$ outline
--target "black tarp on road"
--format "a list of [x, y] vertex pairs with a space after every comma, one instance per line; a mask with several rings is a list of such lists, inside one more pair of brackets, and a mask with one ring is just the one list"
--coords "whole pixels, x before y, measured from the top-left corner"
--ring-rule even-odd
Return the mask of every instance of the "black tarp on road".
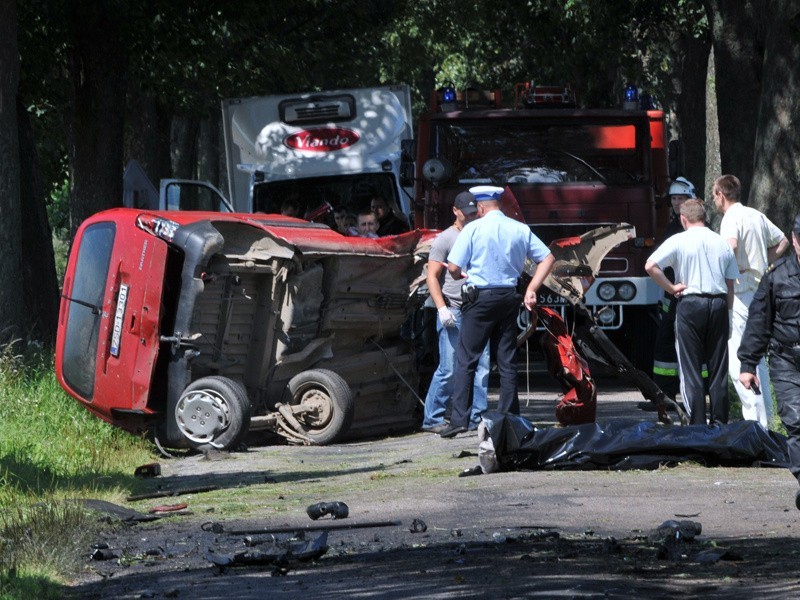
[[788, 457], [785, 437], [765, 429], [755, 421], [741, 421], [722, 426], [665, 426], [657, 423], [632, 420], [620, 420], [565, 427], [538, 428], [522, 417], [497, 413], [492, 411], [484, 415], [484, 421], [494, 449], [495, 461], [486, 450], [488, 440], [480, 445], [481, 464], [485, 473], [493, 470], [598, 469], [651, 469], [686, 461], [693, 461], [710, 466], [767, 466], [788, 468]]

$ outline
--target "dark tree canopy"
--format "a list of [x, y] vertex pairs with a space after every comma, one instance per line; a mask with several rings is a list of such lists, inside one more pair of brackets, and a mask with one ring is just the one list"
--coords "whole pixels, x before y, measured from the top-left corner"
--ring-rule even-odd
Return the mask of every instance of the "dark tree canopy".
[[[416, 110], [423, 106], [434, 88], [451, 81], [458, 87], [500, 88], [508, 99], [515, 83], [529, 81], [546, 84], [572, 82], [582, 106], [618, 106], [624, 86], [630, 82], [653, 94], [672, 118], [671, 130], [685, 141], [684, 173], [702, 189], [706, 175], [706, 100], [708, 55], [713, 47], [717, 68], [713, 79], [718, 100], [721, 169], [740, 175], [751, 200], [786, 230], [797, 207], [797, 122], [798, 0], [691, 0], [607, 2], [588, 0], [516, 0], [466, 3], [455, 0], [237, 0], [178, 3], [165, 0], [35, 0], [20, 3], [0, 0], [0, 216], [4, 217], [3, 248], [14, 248], [0, 270], [0, 326], [25, 323], [11, 289], [1, 283], [20, 277], [20, 257], [33, 251], [25, 245], [36, 242], [51, 256], [49, 227], [36, 208], [33, 230], [25, 232], [19, 213], [50, 199], [50, 217], [64, 213], [63, 190], [70, 189], [69, 222], [53, 224], [74, 230], [88, 214], [121, 203], [122, 168], [129, 158], [137, 158], [153, 181], [169, 176], [206, 177], [218, 185], [224, 174], [219, 137], [219, 103], [222, 98], [408, 82], [414, 91]], [[29, 113], [31, 127], [17, 136], [17, 102]], [[41, 289], [51, 298], [54, 277], [47, 260]], [[30, 168], [20, 171], [19, 154], [24, 146]]]

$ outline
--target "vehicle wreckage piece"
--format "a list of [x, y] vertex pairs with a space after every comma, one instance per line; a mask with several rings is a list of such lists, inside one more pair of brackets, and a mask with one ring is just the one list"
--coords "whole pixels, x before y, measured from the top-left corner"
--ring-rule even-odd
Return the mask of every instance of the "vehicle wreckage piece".
[[[635, 237], [635, 229], [629, 224], [622, 223], [595, 229], [578, 236], [553, 241], [549, 246], [556, 259], [552, 270], [543, 284], [566, 299], [575, 309], [575, 316], [588, 324], [577, 327], [572, 335], [568, 335], [566, 325], [557, 313], [536, 308], [537, 316], [549, 325], [546, 335], [542, 337], [542, 344], [550, 370], [565, 390], [565, 395], [557, 407], [557, 416], [562, 425], [594, 422], [593, 400], [597, 395], [591, 380], [586, 358], [590, 358], [610, 367], [619, 375], [632, 383], [656, 406], [659, 421], [666, 423], [671, 422], [666, 410], [671, 407], [676, 411], [682, 424], [688, 424], [688, 418], [683, 408], [666, 395], [649, 376], [633, 365], [629, 358], [622, 353], [605, 334], [584, 302], [584, 293], [598, 274], [602, 260], [615, 246]], [[518, 345], [524, 342], [535, 331], [532, 325], [518, 337]], [[536, 269], [531, 263], [525, 268], [529, 275]]]
[[595, 422], [596, 413], [596, 388], [591, 376], [588, 363], [575, 348], [572, 338], [559, 314], [546, 307], [537, 307], [533, 314], [534, 318], [531, 327], [535, 327], [537, 322], [543, 326], [545, 331], [541, 338], [541, 346], [546, 358], [549, 371], [560, 384], [564, 393], [556, 406], [556, 418], [561, 425], [572, 425]]
[[301, 562], [307, 562], [323, 556], [328, 550], [328, 532], [324, 530], [321, 534], [312, 540], [298, 540], [274, 541], [272, 546], [266, 551], [247, 550], [226, 554], [217, 553], [210, 549], [204, 553], [204, 558], [217, 567], [221, 568], [243, 566], [257, 566], [276, 565], [286, 567], [291, 559]]

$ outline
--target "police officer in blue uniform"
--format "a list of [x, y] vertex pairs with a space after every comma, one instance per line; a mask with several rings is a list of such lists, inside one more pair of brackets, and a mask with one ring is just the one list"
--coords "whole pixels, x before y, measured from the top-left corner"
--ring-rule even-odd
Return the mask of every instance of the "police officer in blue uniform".
[[[800, 214], [798, 214], [792, 227], [792, 240], [795, 252], [778, 259], [767, 271], [762, 278], [749, 308], [747, 323], [737, 355], [741, 363], [739, 381], [748, 389], [754, 389], [758, 395], [761, 384], [757, 375], [757, 366], [768, 349], [769, 353], [769, 373], [781, 420], [786, 430], [791, 474], [800, 482]], [[796, 506], [800, 511], [800, 489], [796, 493]]]
[[[500, 378], [499, 413], [518, 412], [517, 369], [515, 361], [517, 329], [516, 320], [519, 307], [522, 301], [530, 311], [537, 303], [537, 292], [552, 269], [555, 259], [545, 244], [524, 224], [505, 216], [500, 209], [500, 197], [504, 189], [492, 186], [478, 186], [470, 189], [477, 201], [479, 218], [465, 226], [448, 255], [448, 270], [455, 280], [464, 278], [461, 331], [455, 357], [454, 384], [450, 425], [439, 433], [441, 437], [450, 438], [467, 431], [476, 367], [488, 340], [494, 349]], [[517, 282], [527, 258], [538, 264], [523, 298], [516, 292]]]

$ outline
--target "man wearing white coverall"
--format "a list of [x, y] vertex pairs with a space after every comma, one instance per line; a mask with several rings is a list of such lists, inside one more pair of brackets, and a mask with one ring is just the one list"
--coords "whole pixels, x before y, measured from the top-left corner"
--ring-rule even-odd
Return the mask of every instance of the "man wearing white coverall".
[[734, 285], [734, 299], [731, 320], [731, 335], [729, 339], [729, 373], [741, 403], [743, 419], [759, 421], [766, 428], [773, 415], [773, 404], [771, 384], [765, 361], [763, 357], [757, 367], [757, 375], [761, 385], [759, 395], [739, 382], [740, 364], [737, 354], [747, 322], [749, 307], [763, 275], [769, 265], [773, 262], [790, 246], [783, 232], [762, 213], [740, 203], [741, 187], [740, 181], [734, 175], [724, 175], [715, 180], [712, 192], [717, 211], [723, 215], [720, 227], [720, 234], [730, 245], [735, 255], [740, 274]]

